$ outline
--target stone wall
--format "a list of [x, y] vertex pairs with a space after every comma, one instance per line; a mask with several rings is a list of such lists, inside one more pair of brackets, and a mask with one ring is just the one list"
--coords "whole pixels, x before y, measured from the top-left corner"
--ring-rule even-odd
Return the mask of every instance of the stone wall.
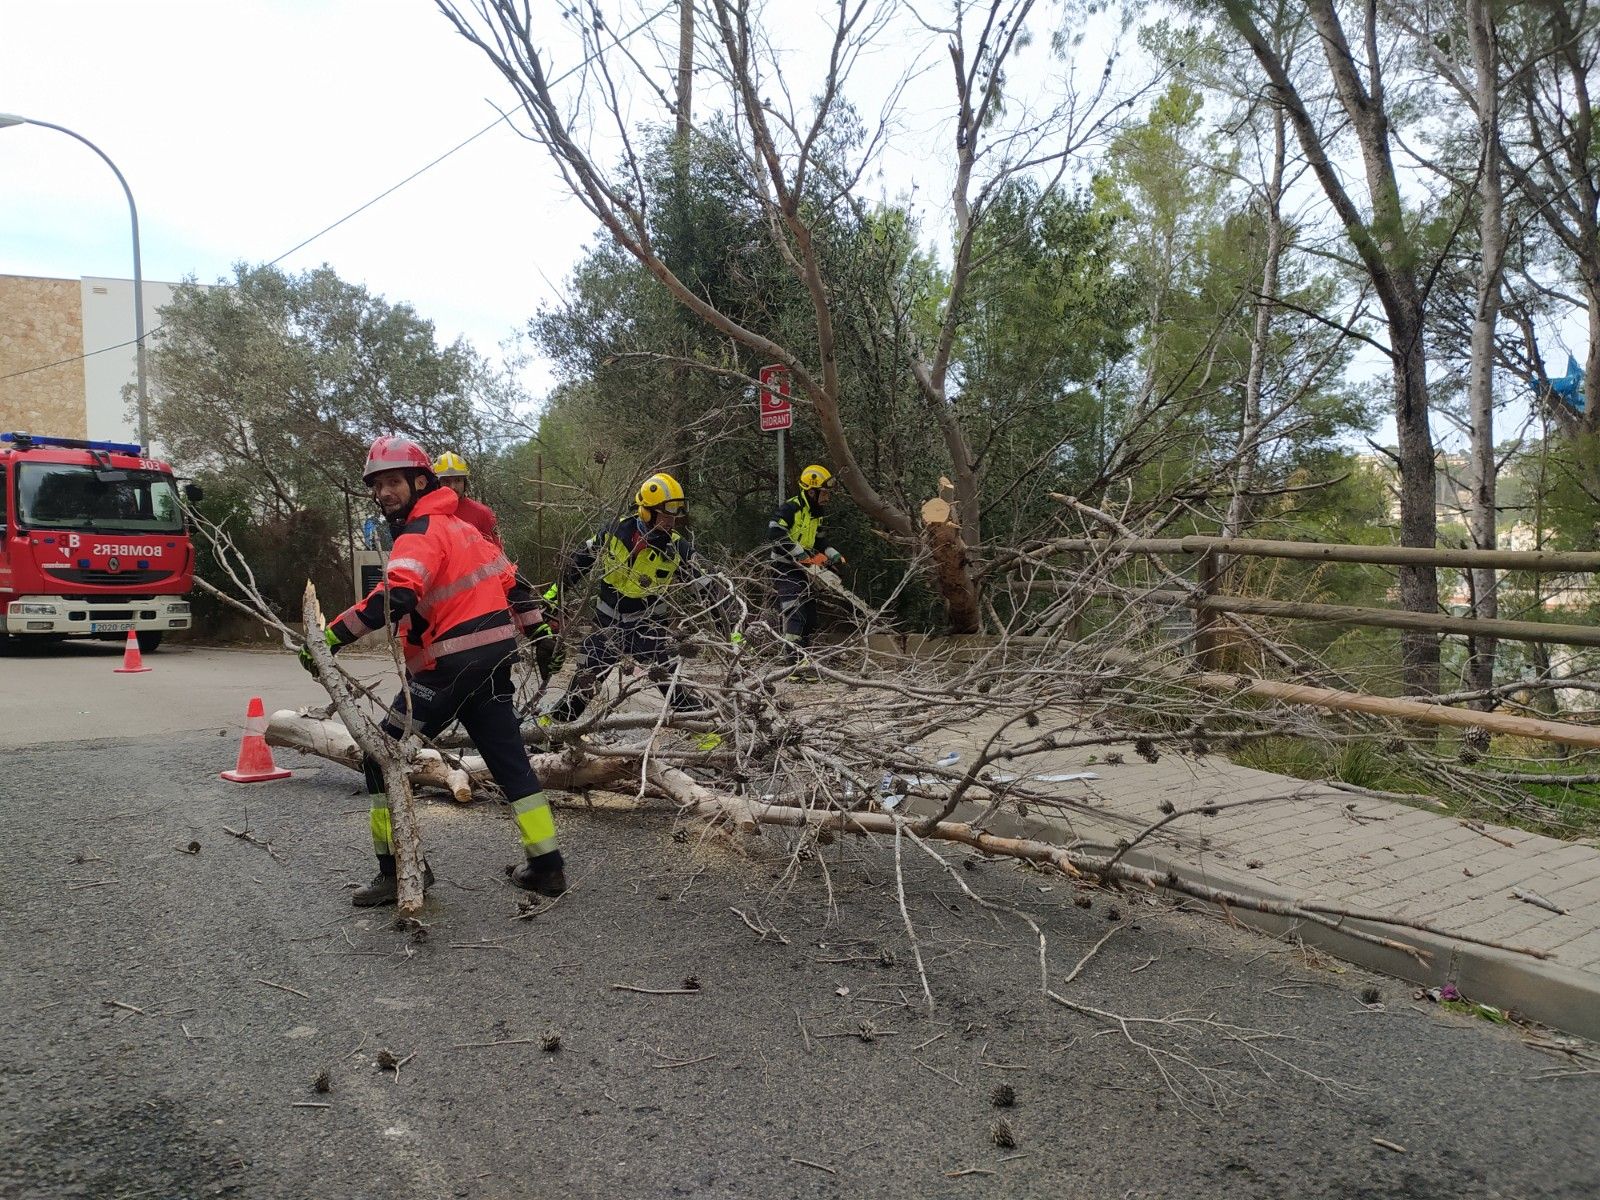
[[[86, 437], [85, 384], [80, 281], [0, 275], [0, 431], [16, 430], [78, 438]], [[14, 373], [69, 359], [60, 365], [19, 375]]]

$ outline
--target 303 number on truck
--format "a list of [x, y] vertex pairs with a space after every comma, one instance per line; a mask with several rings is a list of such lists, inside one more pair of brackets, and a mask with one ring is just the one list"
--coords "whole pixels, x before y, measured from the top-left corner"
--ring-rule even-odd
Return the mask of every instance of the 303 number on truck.
[[144, 651], [154, 650], [167, 632], [190, 627], [191, 614], [187, 596], [193, 585], [195, 556], [171, 467], [132, 444], [0, 432], [0, 621], [0, 638], [124, 637], [132, 629]]

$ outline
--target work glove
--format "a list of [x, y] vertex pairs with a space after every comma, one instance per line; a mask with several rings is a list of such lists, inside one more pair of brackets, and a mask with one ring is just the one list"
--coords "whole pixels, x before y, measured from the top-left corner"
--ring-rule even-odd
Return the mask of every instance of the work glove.
[[835, 548], [829, 547], [825, 553], [826, 565], [837, 573], [846, 560], [843, 554]]
[[560, 671], [565, 661], [565, 650], [549, 621], [532, 628], [529, 632], [534, 644], [536, 658], [541, 672], [546, 680], [551, 676]]
[[[302, 646], [298, 656], [301, 664], [307, 671], [315, 677], [319, 676], [319, 670], [316, 662], [312, 655], [308, 646]], [[323, 634], [325, 643], [332, 653], [337, 653], [341, 644], [333, 629], [329, 627], [324, 629]]]
[[539, 596], [539, 604], [542, 609], [543, 623], [528, 630], [529, 636], [536, 639], [542, 637], [554, 637], [561, 627], [560, 598], [560, 583], [556, 582], [549, 585]]

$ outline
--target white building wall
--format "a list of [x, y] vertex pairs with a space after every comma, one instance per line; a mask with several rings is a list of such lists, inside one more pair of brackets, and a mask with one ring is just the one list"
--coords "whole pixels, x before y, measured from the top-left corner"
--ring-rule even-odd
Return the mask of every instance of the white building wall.
[[[133, 282], [128, 279], [85, 277], [81, 279], [86, 429], [88, 439], [137, 441], [137, 423], [132, 404], [122, 396], [124, 387], [133, 389], [137, 378]], [[171, 302], [176, 284], [144, 280], [143, 285], [147, 356], [151, 343], [151, 333], [159, 325], [158, 309]]]

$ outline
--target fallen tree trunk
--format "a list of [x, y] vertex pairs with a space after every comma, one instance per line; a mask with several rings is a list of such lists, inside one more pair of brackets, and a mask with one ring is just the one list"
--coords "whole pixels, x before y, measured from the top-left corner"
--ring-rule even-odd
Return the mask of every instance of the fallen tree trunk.
[[[267, 744], [327, 759], [360, 770], [363, 752], [341, 720], [311, 716], [292, 710], [280, 710], [271, 715], [266, 735]], [[460, 803], [470, 801], [474, 794], [500, 796], [483, 758], [475, 754], [449, 755], [427, 748], [418, 750], [405, 769], [412, 785], [445, 791]], [[579, 755], [563, 752], [529, 756], [543, 787], [571, 791], [613, 784], [638, 774], [635, 760], [625, 757]]]
[[[1400, 951], [1424, 961], [1428, 952], [1347, 922], [1414, 930], [1539, 958], [1550, 957], [1549, 953], [1463, 934], [1409, 918], [1308, 900], [1275, 901], [1228, 891], [1121, 862], [1119, 853], [1109, 856], [1086, 853], [1035, 839], [1007, 837], [983, 831], [966, 822], [943, 820], [928, 826], [919, 818], [888, 812], [800, 806], [757, 801], [707, 786], [674, 766], [650, 761], [643, 772], [648, 792], [671, 800], [677, 817], [697, 817], [756, 836], [765, 825], [892, 837], [916, 825], [915, 836], [965, 845], [984, 854], [1026, 861], [1072, 878], [1175, 892], [1221, 906], [1252, 910], [1337, 928], [1354, 938]], [[639, 777], [639, 758], [620, 755], [595, 756], [573, 750], [531, 757], [545, 785], [570, 792]], [[361, 751], [338, 722], [282, 710], [274, 714], [267, 733], [269, 743], [358, 767]], [[412, 782], [449, 791], [451, 772], [465, 772], [475, 788], [493, 788], [481, 758], [462, 755], [456, 768], [436, 752], [422, 752], [409, 766]], [[616, 810], [641, 810], [651, 806], [642, 792], [633, 799], [593, 806]]]
[[[1077, 852], [1039, 840], [1004, 837], [983, 832], [964, 822], [942, 821], [932, 826], [916, 828], [916, 836], [966, 845], [985, 854], [1014, 858], [1056, 869], [1068, 877], [1134, 885], [1191, 896], [1213, 904], [1314, 922], [1339, 930], [1349, 936], [1408, 954], [1421, 963], [1430, 957], [1429, 951], [1347, 924], [1356, 921], [1376, 926], [1409, 929], [1541, 959], [1554, 957], [1548, 952], [1456, 932], [1416, 919], [1311, 900], [1280, 901], [1232, 892], [1184, 879], [1176, 874], [1134, 867], [1111, 858]], [[679, 808], [679, 815], [697, 815], [736, 819], [743, 814], [760, 825], [807, 827], [866, 835], [909, 832], [915, 819], [894, 814], [754, 803], [695, 785], [691, 803]]]
[[[360, 770], [363, 752], [342, 722], [334, 719], [310, 717], [290, 710], [281, 710], [271, 715], [266, 736], [269, 745], [315, 755]], [[437, 750], [419, 749], [405, 767], [408, 778], [413, 787], [427, 787], [445, 791], [462, 804], [472, 799], [471, 769], [466, 758], [448, 760]], [[477, 768], [484, 770], [482, 760], [476, 759]]]

